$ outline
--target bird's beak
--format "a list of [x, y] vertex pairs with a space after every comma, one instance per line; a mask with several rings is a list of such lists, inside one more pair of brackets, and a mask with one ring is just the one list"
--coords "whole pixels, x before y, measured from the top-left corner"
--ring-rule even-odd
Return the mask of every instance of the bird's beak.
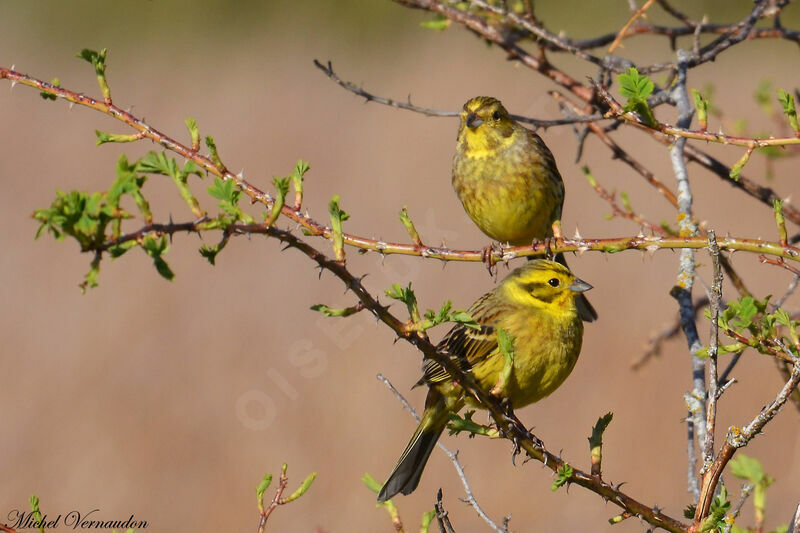
[[593, 288], [593, 286], [586, 282], [582, 280], [576, 278], [574, 282], [569, 286], [570, 290], [574, 292], [581, 293], [589, 290]]
[[483, 121], [477, 114], [473, 113], [469, 113], [466, 120], [466, 124], [470, 129], [474, 129], [481, 125]]

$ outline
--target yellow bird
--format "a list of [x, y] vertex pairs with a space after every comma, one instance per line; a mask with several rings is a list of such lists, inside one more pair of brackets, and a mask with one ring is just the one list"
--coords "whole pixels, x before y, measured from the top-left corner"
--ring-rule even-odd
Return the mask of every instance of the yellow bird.
[[[537, 134], [521, 125], [512, 118], [499, 100], [489, 97], [475, 97], [466, 102], [461, 111], [456, 153], [453, 162], [452, 180], [453, 186], [467, 213], [480, 229], [493, 240], [517, 246], [529, 245], [535, 240], [541, 240], [553, 236], [552, 227], [554, 222], [560, 221], [565, 194], [564, 185], [551, 152]], [[579, 316], [585, 321], [591, 322], [597, 318], [597, 313], [585, 297], [581, 294], [578, 299]], [[566, 266], [563, 254], [558, 254], [555, 260]]]
[[[576, 277], [564, 266], [554, 261], [537, 258], [509, 273], [496, 288], [483, 296], [472, 305], [469, 312], [481, 329], [474, 329], [458, 323], [436, 347], [445, 353], [466, 372], [470, 372], [479, 386], [488, 392], [497, 385], [506, 363], [497, 341], [497, 331], [503, 328], [514, 341], [513, 364], [499, 396], [509, 400], [512, 408], [517, 409], [546, 397], [558, 388], [571, 373], [581, 350], [583, 327], [576, 305], [576, 299], [592, 286]], [[424, 375], [416, 385], [427, 384], [429, 388], [424, 412], [418, 427], [378, 496], [378, 502], [386, 501], [398, 493], [410, 494], [417, 486], [429, 456], [449, 420], [449, 414], [458, 412], [465, 404], [474, 405], [472, 400], [441, 365], [430, 359], [424, 361]]]

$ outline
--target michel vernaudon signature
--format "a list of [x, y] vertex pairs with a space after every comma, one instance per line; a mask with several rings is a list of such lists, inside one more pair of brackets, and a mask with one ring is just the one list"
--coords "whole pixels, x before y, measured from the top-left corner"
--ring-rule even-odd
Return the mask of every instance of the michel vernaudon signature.
[[3, 525], [18, 530], [30, 528], [31, 529], [43, 527], [49, 529], [54, 529], [62, 526], [72, 529], [115, 529], [124, 531], [130, 529], [143, 529], [148, 527], [147, 521], [138, 519], [132, 514], [126, 519], [102, 519], [99, 515], [99, 508], [84, 513], [74, 510], [65, 514], [61, 513], [51, 519], [47, 514], [43, 514], [38, 521], [33, 512], [25, 512], [15, 509], [8, 512], [9, 523]]

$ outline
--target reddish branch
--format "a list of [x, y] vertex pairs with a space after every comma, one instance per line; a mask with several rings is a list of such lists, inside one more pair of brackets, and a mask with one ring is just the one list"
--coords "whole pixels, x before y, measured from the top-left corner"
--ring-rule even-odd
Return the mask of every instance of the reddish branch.
[[274, 497], [267, 509], [261, 511], [260, 514], [259, 528], [258, 529], [259, 533], [263, 533], [267, 520], [273, 511], [280, 505], [285, 503], [282, 498], [282, 495], [288, 484], [285, 465], [281, 472], [279, 480], [279, 484]]
[[[444, 353], [439, 352], [422, 333], [406, 328], [406, 323], [395, 316], [365, 289], [360, 279], [352, 275], [345, 266], [331, 259], [304, 241], [287, 231], [261, 225], [240, 226], [236, 232], [259, 233], [264, 234], [284, 242], [287, 246], [298, 250], [317, 263], [319, 267], [332, 273], [344, 283], [370, 312], [387, 325], [401, 338], [413, 345], [427, 357], [441, 364], [482, 405], [488, 410], [501, 432], [527, 452], [528, 456], [539, 461], [556, 473], [565, 463], [561, 458], [541, 447], [537, 439], [527, 431], [523, 423], [513, 415], [509, 416], [498, 400], [477, 386], [470, 375], [465, 373]], [[595, 492], [624, 510], [640, 517], [652, 525], [674, 532], [685, 532], [687, 526], [652, 507], [642, 503], [621, 492], [618, 487], [573, 467], [573, 475], [568, 481]]]
[[725, 443], [712, 464], [703, 477], [700, 500], [697, 507], [693, 524], [689, 529], [687, 533], [695, 533], [699, 531], [704, 517], [708, 515], [719, 478], [730, 460], [738, 449], [747, 445], [777, 413], [797, 387], [800, 382], [800, 362], [795, 355], [785, 349], [786, 356], [793, 359], [793, 364], [789, 379], [773, 401], [762, 409], [756, 417], [744, 428], [731, 427], [728, 431]]

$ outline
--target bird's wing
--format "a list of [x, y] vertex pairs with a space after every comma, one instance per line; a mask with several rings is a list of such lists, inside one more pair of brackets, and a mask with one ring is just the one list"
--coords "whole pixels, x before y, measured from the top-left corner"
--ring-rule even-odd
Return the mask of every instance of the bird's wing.
[[[437, 349], [447, 353], [452, 361], [464, 371], [469, 371], [478, 363], [486, 359], [497, 347], [497, 340], [495, 326], [496, 316], [499, 311], [496, 305], [488, 305], [487, 300], [493, 300], [489, 293], [476, 302], [469, 311], [472, 316], [480, 325], [480, 329], [470, 328], [460, 323], [453, 327], [437, 346]], [[423, 366], [423, 376], [419, 383], [437, 383], [450, 379], [449, 373], [438, 363], [430, 359], [425, 359]]]

